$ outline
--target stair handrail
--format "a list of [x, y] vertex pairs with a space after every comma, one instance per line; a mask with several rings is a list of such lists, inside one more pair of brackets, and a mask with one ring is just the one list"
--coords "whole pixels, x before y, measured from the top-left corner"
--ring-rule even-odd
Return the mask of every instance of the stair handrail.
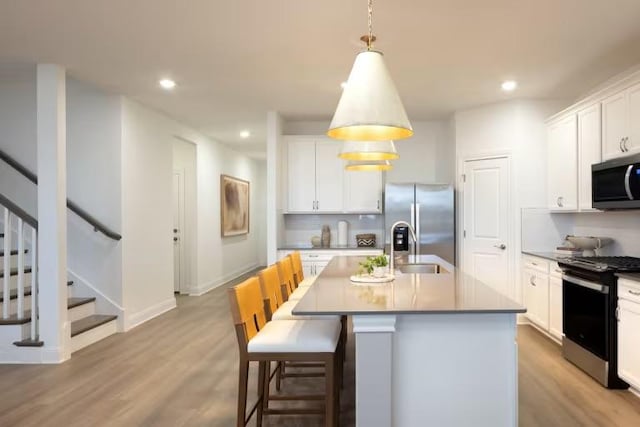
[[[73, 212], [92, 226], [96, 232], [100, 232], [111, 239], [118, 241], [122, 239], [121, 235], [113, 231], [70, 200], [67, 199], [66, 204], [68, 209]], [[0, 150], [0, 159], [10, 166], [30, 181], [36, 185], [38, 184], [38, 179], [36, 175], [2, 150]], [[26, 214], [22, 209], [13, 204], [17, 209]], [[36, 224], [35, 229], [37, 226], [37, 220]]]
[[27, 224], [33, 228], [37, 230], [38, 228], [38, 222], [35, 218], [30, 215], [9, 199], [0, 193], [0, 206], [3, 206], [16, 216], [21, 219]]

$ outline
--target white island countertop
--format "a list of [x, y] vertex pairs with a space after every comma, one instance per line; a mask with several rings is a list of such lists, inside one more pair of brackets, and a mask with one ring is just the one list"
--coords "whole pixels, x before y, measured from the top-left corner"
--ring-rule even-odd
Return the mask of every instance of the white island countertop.
[[386, 283], [355, 283], [350, 281], [350, 276], [358, 272], [359, 262], [364, 261], [366, 257], [350, 256], [334, 257], [293, 310], [294, 315], [314, 315], [417, 314], [476, 313], [524, 313], [526, 308], [490, 287], [467, 275], [437, 256], [429, 255], [409, 256], [406, 263], [437, 264], [442, 268], [440, 274], [405, 274], [399, 270], [400, 265], [396, 265], [394, 281]]
[[351, 283], [350, 276], [358, 271], [359, 263], [366, 257], [334, 257], [292, 311], [297, 315], [349, 315], [352, 320], [355, 343], [356, 397], [356, 427], [413, 427], [436, 426], [475, 427], [479, 426], [514, 427], [518, 426], [518, 375], [516, 314], [526, 312], [525, 307], [457, 269], [437, 256], [422, 255], [405, 259], [405, 263], [436, 264], [441, 270], [439, 274], [403, 274], [396, 265], [395, 281], [382, 284]]

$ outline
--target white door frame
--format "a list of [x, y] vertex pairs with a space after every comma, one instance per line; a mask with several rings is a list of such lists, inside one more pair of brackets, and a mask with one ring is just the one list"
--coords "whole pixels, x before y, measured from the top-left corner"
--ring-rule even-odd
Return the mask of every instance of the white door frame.
[[[185, 185], [185, 172], [184, 168], [174, 168], [172, 176], [179, 175], [179, 198], [178, 202], [179, 216], [179, 231], [177, 235], [172, 232], [172, 236], [179, 238], [179, 263], [180, 267], [179, 278], [179, 283], [177, 289], [176, 289], [174, 280], [174, 291], [181, 293], [185, 292], [186, 278], [186, 267], [185, 247], [187, 243], [186, 234], [186, 226]], [[174, 199], [172, 203], [176, 203]], [[175, 217], [174, 219], [174, 227], [175, 225]]]
[[457, 186], [456, 196], [457, 216], [456, 220], [457, 234], [457, 255], [458, 264], [463, 271], [467, 271], [466, 261], [464, 256], [465, 250], [464, 225], [464, 180], [463, 176], [465, 163], [471, 161], [487, 160], [503, 158], [507, 159], [509, 167], [509, 174], [510, 190], [508, 208], [509, 213], [507, 226], [508, 230], [506, 243], [510, 249], [508, 257], [508, 282], [513, 284], [512, 288], [512, 295], [507, 295], [517, 301], [522, 301], [521, 290], [519, 285], [519, 281], [516, 276], [516, 255], [520, 252], [519, 241], [516, 237], [516, 220], [520, 217], [518, 212], [516, 199], [517, 191], [515, 169], [511, 151], [507, 150], [505, 151], [495, 151], [483, 153], [461, 155], [457, 156], [456, 169], [456, 178]]

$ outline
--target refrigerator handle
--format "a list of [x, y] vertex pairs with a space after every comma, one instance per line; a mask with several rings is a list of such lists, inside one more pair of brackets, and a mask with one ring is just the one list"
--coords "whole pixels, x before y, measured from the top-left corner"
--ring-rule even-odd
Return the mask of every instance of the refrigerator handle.
[[415, 206], [415, 215], [416, 219], [414, 228], [417, 240], [415, 243], [415, 253], [416, 255], [420, 255], [420, 242], [421, 236], [420, 223], [420, 205], [418, 202]]
[[[410, 210], [410, 216], [411, 216], [410, 220], [411, 228], [412, 226], [415, 232], [416, 228], [415, 230], [416, 222], [416, 205], [415, 203], [411, 203]], [[414, 249], [412, 254], [415, 255], [416, 253], [416, 249], [415, 251], [416, 245], [414, 241], [413, 243], [413, 247]]]

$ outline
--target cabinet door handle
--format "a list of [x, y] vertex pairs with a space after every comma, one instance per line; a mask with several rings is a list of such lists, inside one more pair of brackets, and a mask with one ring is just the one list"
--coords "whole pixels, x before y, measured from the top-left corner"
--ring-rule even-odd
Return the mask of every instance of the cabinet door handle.
[[536, 278], [532, 276], [530, 279], [530, 283], [532, 286], [536, 286], [535, 279]]
[[561, 196], [557, 198], [557, 204], [559, 207], [563, 207], [563, 197]]
[[623, 144], [624, 140], [624, 138], [621, 138], [619, 142], [619, 147], [621, 152], [624, 152]]
[[623, 146], [625, 152], [628, 152], [629, 150], [627, 146], [627, 143], [629, 139], [629, 137], [625, 137], [624, 139]]
[[380, 210], [380, 200], [377, 200], [377, 210]]
[[619, 314], [619, 307], [616, 307], [615, 313], [615, 317], [618, 322], [620, 321]]
[[633, 290], [628, 290], [629, 293], [636, 296], [640, 296], [640, 292], [632, 291]]

